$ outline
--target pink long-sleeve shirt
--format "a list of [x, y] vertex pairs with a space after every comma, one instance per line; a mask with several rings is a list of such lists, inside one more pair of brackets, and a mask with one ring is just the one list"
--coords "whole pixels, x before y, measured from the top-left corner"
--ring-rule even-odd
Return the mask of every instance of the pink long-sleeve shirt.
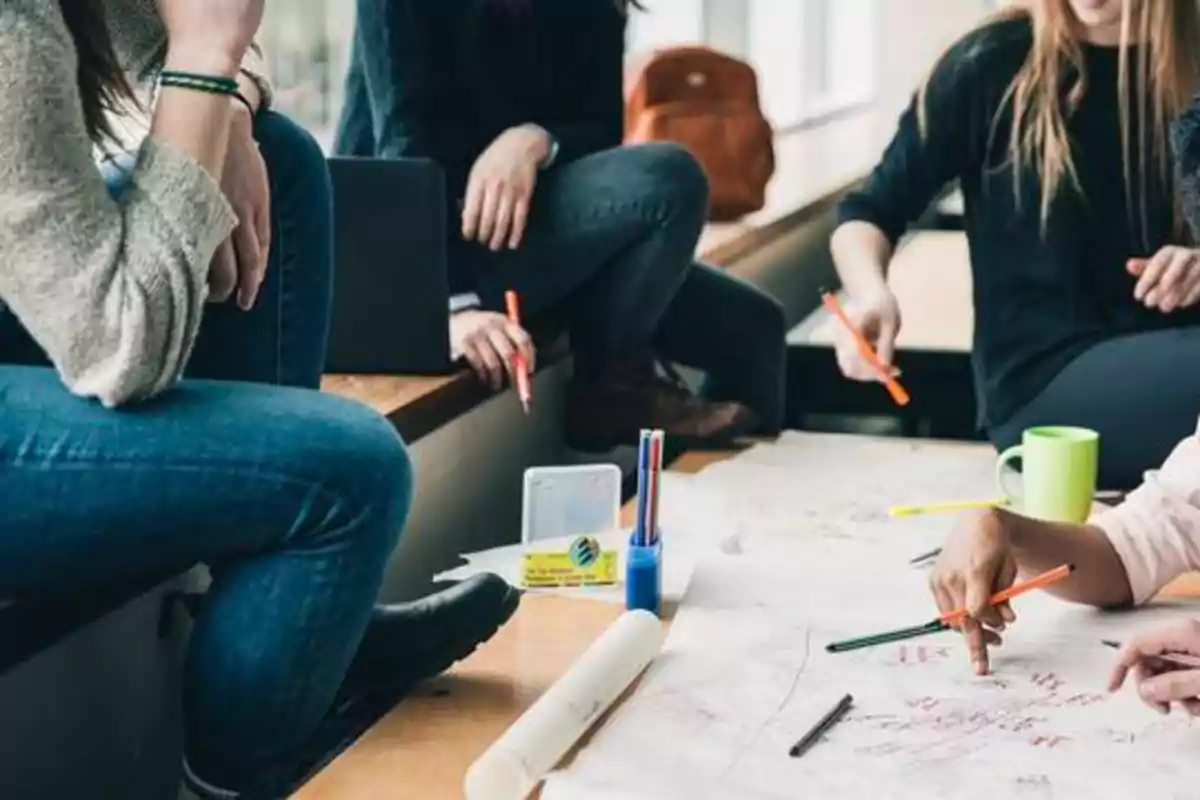
[[1147, 474], [1142, 486], [1128, 496], [1124, 504], [1100, 514], [1094, 521], [1107, 535], [1125, 567], [1135, 602], [1142, 603], [1150, 599], [1165, 585], [1183, 573], [1200, 568], [1200, 430], [1180, 443], [1159, 470]]

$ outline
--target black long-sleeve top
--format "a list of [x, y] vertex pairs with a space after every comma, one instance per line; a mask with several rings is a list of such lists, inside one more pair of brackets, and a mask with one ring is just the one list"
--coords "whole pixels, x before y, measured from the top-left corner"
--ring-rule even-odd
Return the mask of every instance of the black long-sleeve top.
[[474, 263], [482, 251], [461, 241], [457, 224], [459, 207], [473, 162], [502, 131], [514, 126], [532, 122], [546, 129], [559, 145], [555, 166], [619, 145], [622, 139], [624, 16], [610, 0], [359, 0], [355, 47], [338, 150], [346, 154], [382, 157], [429, 157], [440, 163], [447, 173], [451, 245], [451, 290], [456, 293], [475, 290]]
[[[1030, 50], [1033, 30], [1027, 18], [993, 24], [962, 39], [935, 68], [926, 92], [927, 128], [922, 138], [915, 101], [901, 117], [897, 133], [862, 190], [850, 195], [839, 207], [839, 221], [861, 220], [875, 224], [895, 243], [949, 181], [958, 179], [965, 199], [965, 223], [971, 257], [975, 319], [973, 365], [982, 400], [981, 417], [986, 427], [1001, 424], [1038, 395], [1065, 365], [1095, 342], [1126, 333], [1200, 322], [1200, 311], [1194, 309], [1167, 314], [1146, 308], [1132, 297], [1136, 280], [1125, 271], [1128, 258], [1150, 256], [1162, 246], [1179, 242], [1171, 186], [1163, 184], [1154, 158], [1144, 171], [1137, 148], [1140, 113], [1131, 108], [1132, 191], [1127, 192], [1122, 156], [1118, 87], [1119, 49], [1083, 45], [1088, 91], [1066, 121], [1080, 190], [1063, 181], [1042, 232], [1040, 183], [1034, 169], [1024, 169], [1018, 187], [1008, 155], [1012, 108], [1002, 109], [1005, 93]], [[1142, 171], [1146, 173], [1145, 203], [1140, 187]]]

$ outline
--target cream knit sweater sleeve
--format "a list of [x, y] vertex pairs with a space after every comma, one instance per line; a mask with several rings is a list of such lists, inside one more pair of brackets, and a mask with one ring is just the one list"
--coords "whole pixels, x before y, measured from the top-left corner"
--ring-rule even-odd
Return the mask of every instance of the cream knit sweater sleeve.
[[237, 220], [214, 178], [190, 158], [150, 138], [141, 148], [128, 194], [119, 202], [111, 198], [94, 162], [78, 95], [74, 44], [56, 3], [49, 0], [3, 0], [0, 4], [0, 299], [20, 320], [47, 353], [70, 390], [113, 406], [161, 393], [179, 378], [197, 335], [205, 299], [208, 267], [218, 246], [231, 234]]

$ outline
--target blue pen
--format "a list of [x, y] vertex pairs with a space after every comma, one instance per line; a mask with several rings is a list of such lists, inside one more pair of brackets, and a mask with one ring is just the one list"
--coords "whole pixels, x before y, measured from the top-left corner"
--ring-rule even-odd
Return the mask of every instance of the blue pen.
[[650, 430], [642, 429], [639, 435], [639, 444], [637, 466], [638, 473], [637, 486], [636, 522], [634, 533], [634, 542], [643, 547], [647, 542], [645, 525], [648, 497], [648, 485], [649, 449]]

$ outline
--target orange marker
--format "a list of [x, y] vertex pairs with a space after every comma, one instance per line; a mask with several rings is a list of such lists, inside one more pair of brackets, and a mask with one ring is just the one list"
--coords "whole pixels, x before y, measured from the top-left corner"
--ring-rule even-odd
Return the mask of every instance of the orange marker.
[[[993, 595], [989, 601], [989, 605], [997, 605], [1027, 592], [1044, 588], [1068, 577], [1074, 571], [1074, 565], [1065, 564], [1022, 582], [1017, 583]], [[947, 625], [957, 623], [969, 615], [964, 607], [942, 615], [938, 619]]]
[[[530, 413], [531, 397], [531, 384], [529, 370], [529, 366], [521, 352], [516, 352], [513, 357], [515, 379], [518, 396], [525, 414]], [[508, 289], [505, 293], [506, 310], [509, 321], [516, 325], [520, 325], [519, 303], [517, 292]]]
[[884, 384], [895, 403], [902, 407], [907, 405], [911, 398], [901, 385], [892, 376], [889, 371], [880, 361], [875, 351], [845, 314], [836, 297], [830, 292], [823, 292], [822, 297], [823, 303], [855, 340], [860, 352], [874, 370]]

